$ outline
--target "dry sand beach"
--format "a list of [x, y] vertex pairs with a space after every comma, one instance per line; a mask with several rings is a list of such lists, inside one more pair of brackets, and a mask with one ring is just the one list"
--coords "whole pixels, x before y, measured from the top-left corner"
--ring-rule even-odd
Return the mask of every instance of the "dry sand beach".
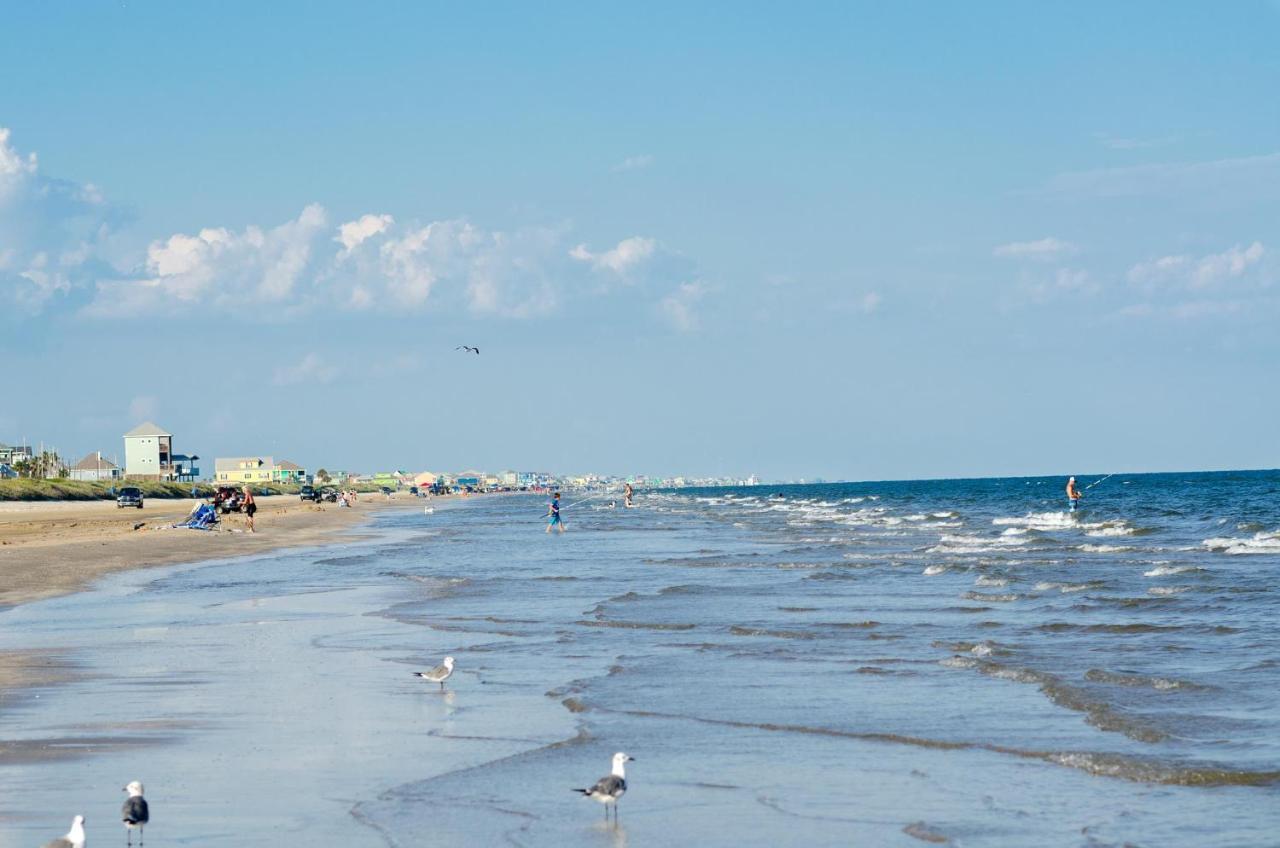
[[224, 515], [221, 530], [207, 532], [172, 528], [173, 524], [184, 520], [198, 500], [148, 500], [144, 509], [120, 509], [110, 501], [66, 502], [0, 502], [0, 606], [22, 603], [79, 589], [100, 576], [124, 569], [256, 553], [282, 547], [315, 544], [361, 521], [371, 510], [389, 505], [382, 497], [366, 496], [350, 509], [300, 502], [296, 494], [258, 498], [257, 533], [247, 533], [244, 515]]

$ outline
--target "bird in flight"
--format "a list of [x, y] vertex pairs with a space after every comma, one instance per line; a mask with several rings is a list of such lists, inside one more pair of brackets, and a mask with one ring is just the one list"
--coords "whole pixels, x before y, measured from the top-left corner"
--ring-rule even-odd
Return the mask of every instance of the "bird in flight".
[[455, 348], [455, 350], [463, 350], [474, 353], [479, 355], [480, 351], [478, 347], [473, 347], [465, 345], [462, 345]]

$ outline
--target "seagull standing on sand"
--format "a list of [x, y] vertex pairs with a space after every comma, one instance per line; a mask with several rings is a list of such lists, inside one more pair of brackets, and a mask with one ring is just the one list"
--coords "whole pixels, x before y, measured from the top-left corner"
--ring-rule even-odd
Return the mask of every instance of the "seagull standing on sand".
[[454, 669], [454, 658], [451, 656], [446, 656], [443, 661], [442, 664], [424, 672], [414, 672], [415, 676], [431, 682], [439, 682], [442, 692], [444, 688], [444, 681], [450, 677]]
[[610, 775], [601, 778], [590, 789], [577, 789], [571, 790], [598, 801], [605, 805], [605, 817], [607, 822], [609, 814], [609, 805], [613, 805], [615, 823], [617, 819], [617, 811], [616, 802], [625, 794], [627, 787], [625, 776], [625, 764], [635, 759], [622, 752], [617, 752], [612, 759], [612, 771]]
[[69, 832], [64, 836], [46, 843], [42, 848], [84, 848], [86, 840], [84, 825], [85, 820], [83, 816], [75, 815]]
[[479, 355], [480, 351], [478, 347], [473, 347], [465, 345], [462, 345], [455, 348], [455, 350], [463, 350]]
[[129, 795], [122, 808], [122, 819], [127, 831], [127, 844], [131, 846], [132, 830], [139, 829], [139, 846], [143, 846], [143, 829], [149, 821], [149, 809], [148, 804], [144, 797], [144, 787], [139, 781], [133, 781], [123, 788]]

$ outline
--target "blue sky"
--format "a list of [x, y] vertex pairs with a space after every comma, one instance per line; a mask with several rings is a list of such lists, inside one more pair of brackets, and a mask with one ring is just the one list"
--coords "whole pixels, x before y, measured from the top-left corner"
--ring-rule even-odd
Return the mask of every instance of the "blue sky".
[[0, 285], [6, 294], [0, 341], [8, 379], [0, 399], [0, 441], [43, 440], [70, 454], [120, 451], [120, 434], [148, 416], [175, 432], [177, 448], [205, 456], [272, 452], [313, 467], [506, 468], [865, 479], [1277, 466], [1280, 354], [1280, 4], [1121, 4], [584, 4], [219, 4], [207, 7], [129, 1], [7, 8], [0, 40]]

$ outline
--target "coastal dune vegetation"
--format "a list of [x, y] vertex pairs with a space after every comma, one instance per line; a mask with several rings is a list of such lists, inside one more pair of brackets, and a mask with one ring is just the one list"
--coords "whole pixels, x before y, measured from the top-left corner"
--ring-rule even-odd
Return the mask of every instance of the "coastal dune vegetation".
[[[142, 490], [144, 498], [167, 499], [191, 498], [194, 489], [196, 497], [211, 498], [216, 488], [215, 484], [127, 480], [119, 481], [81, 481], [66, 479], [17, 479], [0, 480], [0, 501], [113, 500], [123, 486], [136, 486]], [[253, 483], [251, 487], [256, 495], [264, 496], [299, 493], [301, 485], [273, 483], [262, 484]], [[359, 492], [377, 492], [379, 487], [363, 484], [353, 487]]]

